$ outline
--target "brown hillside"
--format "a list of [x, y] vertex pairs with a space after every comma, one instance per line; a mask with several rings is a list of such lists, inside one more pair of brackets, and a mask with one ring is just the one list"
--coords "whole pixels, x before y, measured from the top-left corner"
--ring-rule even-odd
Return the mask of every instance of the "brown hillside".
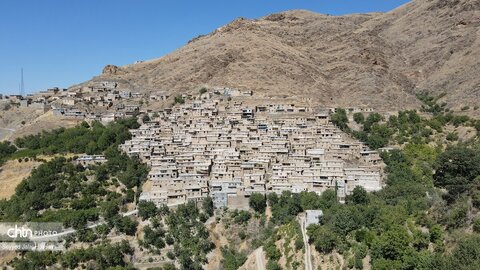
[[102, 74], [92, 80], [115, 80], [141, 91], [165, 90], [174, 93], [181, 91], [195, 91], [202, 85], [254, 89], [258, 95], [300, 97], [307, 98], [317, 103], [330, 106], [368, 106], [380, 109], [409, 108], [419, 106], [414, 93], [426, 90], [438, 93], [447, 92], [445, 99], [451, 106], [473, 105], [479, 101], [480, 93], [480, 0], [416, 0], [390, 12], [341, 16], [330, 16], [299, 10], [270, 15], [256, 20], [237, 19], [207, 35], [193, 39], [183, 47], [168, 55], [157, 59], [123, 67], [107, 66]]

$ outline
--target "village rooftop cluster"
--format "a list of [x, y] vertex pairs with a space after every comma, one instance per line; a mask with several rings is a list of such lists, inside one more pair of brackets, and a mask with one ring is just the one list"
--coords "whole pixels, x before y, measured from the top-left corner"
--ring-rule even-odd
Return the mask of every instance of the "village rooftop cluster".
[[215, 207], [242, 208], [248, 206], [248, 197], [253, 193], [274, 193], [311, 191], [320, 194], [329, 188], [335, 190], [339, 200], [343, 202], [356, 186], [360, 186], [369, 191], [377, 191], [383, 187], [383, 163], [378, 152], [369, 150], [363, 143], [354, 140], [330, 123], [330, 115], [335, 109], [312, 108], [291, 103], [271, 103], [264, 105], [249, 105], [247, 95], [254, 95], [226, 88], [223, 92], [215, 91], [205, 92], [193, 99], [151, 115], [151, 121], [146, 121], [139, 129], [131, 130], [132, 139], [121, 145], [121, 149], [131, 156], [138, 156], [152, 167], [148, 177], [152, 187], [143, 190], [141, 200], [151, 201], [158, 205], [174, 206], [189, 201], [200, 201], [208, 196], [212, 197]]
[[65, 89], [56, 87], [25, 96], [17, 95], [8, 95], [4, 96], [0, 95], [0, 102], [7, 104], [14, 107], [35, 109], [39, 113], [44, 113], [51, 110], [55, 116], [67, 119], [99, 121], [105, 123], [131, 116], [140, 112], [140, 107], [145, 100], [156, 101], [163, 101], [168, 99], [168, 95], [161, 93], [149, 95], [118, 87], [118, 83], [109, 81], [101, 81], [88, 86], [75, 87], [71, 89]]

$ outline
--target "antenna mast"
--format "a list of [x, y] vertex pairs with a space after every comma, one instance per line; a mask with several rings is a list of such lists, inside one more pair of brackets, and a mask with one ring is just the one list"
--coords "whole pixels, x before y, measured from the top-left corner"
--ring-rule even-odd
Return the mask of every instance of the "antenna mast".
[[24, 79], [23, 70], [23, 66], [21, 69], [21, 76], [20, 91], [20, 95], [23, 96], [24, 96]]

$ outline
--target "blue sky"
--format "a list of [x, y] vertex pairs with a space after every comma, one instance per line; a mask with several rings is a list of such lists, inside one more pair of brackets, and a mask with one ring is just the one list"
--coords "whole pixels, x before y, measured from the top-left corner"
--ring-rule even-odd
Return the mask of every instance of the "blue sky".
[[190, 39], [200, 34], [206, 34], [238, 17], [255, 18], [281, 11], [295, 9], [305, 9], [321, 13], [336, 15], [390, 10], [409, 1], [407, 0], [238, 0], [234, 1], [220, 0], [67, 0], [0, 0], [0, 93], [18, 93], [20, 78], [20, 68], [24, 68], [26, 92], [34, 92], [54, 86], [65, 87], [87, 80], [100, 73], [105, 64], [125, 65], [135, 61], [156, 58], [166, 54], [185, 44]]

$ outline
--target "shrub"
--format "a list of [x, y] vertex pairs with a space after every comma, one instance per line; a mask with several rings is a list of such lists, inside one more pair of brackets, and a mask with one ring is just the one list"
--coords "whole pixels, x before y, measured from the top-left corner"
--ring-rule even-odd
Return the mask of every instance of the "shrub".
[[358, 112], [354, 114], [353, 117], [354, 121], [359, 124], [360, 124], [364, 123], [365, 119], [364, 115], [362, 114], [364, 113]]
[[199, 94], [201, 95], [207, 92], [208, 91], [207, 88], [203, 87], [199, 90]]
[[249, 199], [249, 206], [255, 211], [259, 213], [264, 213], [266, 208], [266, 200], [265, 195], [258, 193], [252, 193]]
[[335, 113], [331, 115], [331, 119], [332, 123], [336, 125], [339, 128], [344, 131], [348, 130], [348, 118], [345, 110], [340, 108], [336, 108]]
[[451, 141], [457, 141], [459, 138], [457, 134], [453, 132], [451, 132], [447, 134], [446, 139], [446, 140]]
[[152, 202], [148, 201], [143, 201], [143, 200], [138, 203], [138, 214], [141, 218], [145, 220], [150, 218], [156, 215], [158, 212], [156, 205]]
[[238, 212], [234, 218], [234, 222], [238, 224], [245, 224], [249, 221], [251, 217], [251, 213], [247, 211], [243, 210], [242, 210]]
[[473, 226], [474, 233], [475, 232], [480, 233], [480, 218], [479, 218], [475, 220]]
[[174, 100], [174, 104], [183, 104], [185, 103], [185, 99], [180, 95], [179, 95], [175, 97]]

